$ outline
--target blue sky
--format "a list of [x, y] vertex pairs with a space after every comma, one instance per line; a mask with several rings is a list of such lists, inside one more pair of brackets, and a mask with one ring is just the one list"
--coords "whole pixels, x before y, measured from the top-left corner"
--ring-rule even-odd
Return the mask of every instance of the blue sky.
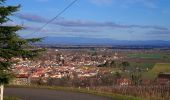
[[44, 37], [48, 36], [63, 37], [79, 37], [102, 38], [110, 38], [116, 40], [170, 40], [170, 0], [79, 0], [69, 9], [58, 18], [39, 32], [38, 33], [34, 33], [37, 29], [54, 17], [73, 0], [7, 0], [7, 4], [11, 5], [21, 4], [20, 11], [16, 13], [12, 16], [13, 22], [9, 22], [9, 24], [17, 24], [22, 25], [26, 28], [18, 33], [22, 36], [29, 37]]

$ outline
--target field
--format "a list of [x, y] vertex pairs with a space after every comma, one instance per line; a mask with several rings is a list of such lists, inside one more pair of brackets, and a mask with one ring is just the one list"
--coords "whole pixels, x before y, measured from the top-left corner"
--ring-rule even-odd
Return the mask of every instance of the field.
[[133, 54], [128, 54], [127, 56], [130, 58], [137, 58], [150, 59], [156, 59], [167, 60], [165, 61], [170, 60], [170, 55], [169, 54], [161, 53], [140, 53], [136, 54], [137, 53]]
[[151, 71], [154, 73], [158, 73], [163, 72], [170, 73], [170, 63], [158, 63], [158, 65], [157, 63]]
[[151, 71], [150, 69], [150, 71], [143, 74], [144, 77], [149, 79], [153, 79], [157, 77], [156, 76], [161, 72], [168, 73], [170, 73], [170, 63], [157, 63], [152, 69]]
[[145, 68], [152, 69], [154, 67], [155, 63], [149, 62], [130, 62], [130, 66], [135, 67], [137, 67], [143, 69], [147, 69]]

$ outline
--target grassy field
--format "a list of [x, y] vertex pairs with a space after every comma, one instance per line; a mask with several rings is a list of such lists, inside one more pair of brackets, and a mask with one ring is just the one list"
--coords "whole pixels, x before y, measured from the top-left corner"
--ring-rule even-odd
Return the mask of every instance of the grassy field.
[[153, 69], [148, 72], [144, 73], [143, 74], [144, 78], [151, 79], [155, 79], [160, 72], [169, 73], [170, 73], [170, 63], [158, 63], [152, 68]]
[[146, 68], [151, 69], [154, 67], [155, 63], [144, 62], [138, 63], [140, 62], [130, 62], [130, 65], [133, 67], [137, 67], [141, 68], [146, 69]]
[[15, 97], [6, 96], [5, 95], [4, 100], [21, 100]]
[[158, 63], [158, 65], [157, 63], [151, 71], [154, 73], [158, 73], [163, 72], [170, 73], [170, 63]]
[[130, 58], [138, 58], [151, 59], [157, 59], [166, 60], [170, 60], [170, 55], [161, 53], [155, 54], [157, 53], [153, 53], [145, 54], [147, 53], [143, 53], [139, 54], [128, 54], [127, 56]]

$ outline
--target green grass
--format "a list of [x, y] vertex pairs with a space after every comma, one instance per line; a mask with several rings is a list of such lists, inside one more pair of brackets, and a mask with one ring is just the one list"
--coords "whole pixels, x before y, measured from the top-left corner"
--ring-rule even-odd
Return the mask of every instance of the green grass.
[[143, 77], [147, 79], [155, 79], [160, 72], [169, 73], [170, 73], [170, 63], [158, 63], [152, 68], [153, 69], [147, 72], [143, 73]]
[[157, 76], [159, 74], [153, 73], [149, 71], [150, 72], [145, 72], [142, 74], [142, 78], [145, 79], [154, 80]]
[[114, 100], [143, 100], [143, 99], [139, 97], [129, 96], [128, 96], [117, 94], [106, 92], [102, 92], [89, 89], [91, 90], [89, 90], [85, 88], [80, 88], [82, 89], [70, 87], [63, 87], [49, 86], [39, 86], [35, 85], [37, 86], [9, 86], [9, 87], [24, 88], [34, 88], [43, 89], [58, 90], [69, 92], [73, 92], [84, 93], [95, 95], [106, 97], [110, 98]]
[[170, 60], [170, 55], [165, 54], [161, 53], [155, 54], [156, 53], [145, 54], [147, 53], [143, 53], [139, 54], [128, 54], [127, 56], [130, 58], [139, 58], [152, 59], [159, 59], [166, 60]]
[[5, 95], [4, 100], [21, 100], [21, 99], [14, 97], [8, 96], [6, 96]]
[[133, 67], [146, 68], [152, 69], [154, 67], [155, 63], [144, 62], [138, 63], [140, 62], [130, 62], [130, 65]]

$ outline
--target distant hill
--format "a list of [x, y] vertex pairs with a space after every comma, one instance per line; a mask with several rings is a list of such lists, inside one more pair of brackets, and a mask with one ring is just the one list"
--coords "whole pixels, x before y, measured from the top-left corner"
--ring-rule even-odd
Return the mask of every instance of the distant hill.
[[141, 41], [136, 41], [120, 40], [115, 40], [107, 38], [91, 38], [75, 37], [46, 37], [46, 39], [45, 37], [41, 43], [42, 44], [59, 44], [74, 45], [144, 45], [159, 46], [170, 46], [170, 41], [153, 40]]

